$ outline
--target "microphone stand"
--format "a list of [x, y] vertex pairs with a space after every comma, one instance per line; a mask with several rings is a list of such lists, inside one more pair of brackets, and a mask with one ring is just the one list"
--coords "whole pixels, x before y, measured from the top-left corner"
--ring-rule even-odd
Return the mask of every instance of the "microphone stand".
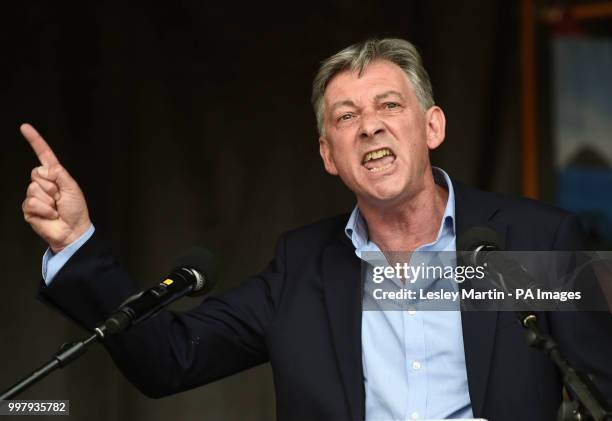
[[600, 421], [612, 421], [612, 412], [608, 406], [605, 398], [588, 376], [571, 366], [562, 354], [556, 341], [548, 334], [540, 330], [536, 315], [532, 312], [526, 312], [516, 311], [517, 316], [522, 325], [528, 330], [526, 337], [528, 346], [541, 350], [552, 359], [562, 373], [565, 386], [572, 391], [575, 397], [575, 401], [562, 403], [557, 416], [557, 421], [583, 421], [587, 420]]
[[51, 360], [5, 391], [0, 396], [0, 401], [11, 399], [18, 395], [31, 386], [44, 378], [58, 368], [63, 368], [70, 363], [85, 353], [90, 345], [95, 342], [104, 338], [107, 330], [105, 325], [95, 328], [95, 334], [82, 341], [63, 344], [55, 354]]

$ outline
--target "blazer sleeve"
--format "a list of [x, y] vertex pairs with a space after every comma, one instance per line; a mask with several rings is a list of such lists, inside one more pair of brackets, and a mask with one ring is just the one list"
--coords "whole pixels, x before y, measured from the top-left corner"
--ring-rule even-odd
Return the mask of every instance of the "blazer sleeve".
[[[147, 396], [156, 398], [194, 388], [268, 361], [266, 345], [266, 331], [273, 318], [284, 283], [285, 263], [285, 242], [283, 236], [278, 242], [275, 259], [259, 274], [247, 280], [240, 286], [220, 296], [207, 298], [192, 310], [180, 313], [164, 310], [154, 317], [122, 333], [107, 337], [103, 342], [116, 364], [130, 382]], [[136, 283], [111, 255], [96, 232], [57, 274], [50, 286], [42, 284], [37, 297], [90, 331], [109, 316], [125, 299], [137, 291]]]
[[[562, 352], [573, 366], [592, 376], [596, 384], [600, 389], [610, 404], [612, 404], [612, 316], [609, 311], [605, 311], [605, 297], [593, 272], [587, 270], [586, 274], [582, 277], [584, 282], [581, 289], [591, 296], [590, 300], [602, 299], [604, 304], [600, 303], [595, 307], [602, 311], [571, 311], [549, 312], [548, 317], [552, 336], [556, 339]], [[573, 215], [567, 214], [560, 223], [557, 230], [552, 250], [584, 250], [584, 235], [579, 220]]]

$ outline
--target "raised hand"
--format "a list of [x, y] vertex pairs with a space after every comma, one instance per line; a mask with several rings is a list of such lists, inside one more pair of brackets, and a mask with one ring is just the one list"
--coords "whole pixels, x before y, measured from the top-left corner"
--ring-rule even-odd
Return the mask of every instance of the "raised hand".
[[28, 187], [25, 199], [22, 204], [24, 218], [38, 235], [46, 241], [53, 252], [57, 253], [77, 239], [92, 225], [83, 193], [77, 183], [62, 166], [50, 147], [40, 134], [30, 124], [23, 124], [20, 128], [21, 132], [32, 148], [40, 161], [41, 166], [34, 168], [31, 173], [31, 182]]

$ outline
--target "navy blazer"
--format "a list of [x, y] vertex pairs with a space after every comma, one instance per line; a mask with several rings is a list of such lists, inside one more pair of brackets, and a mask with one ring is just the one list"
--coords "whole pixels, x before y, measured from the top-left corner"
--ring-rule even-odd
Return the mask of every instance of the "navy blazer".
[[[275, 258], [262, 272], [222, 296], [206, 298], [196, 309], [182, 313], [164, 311], [152, 319], [104, 342], [117, 366], [137, 388], [149, 397], [159, 397], [194, 388], [268, 361], [273, 369], [278, 420], [356, 420], [365, 418], [365, 396], [363, 380], [361, 346], [361, 264], [343, 230], [349, 215], [341, 215], [284, 233], [278, 241]], [[525, 344], [525, 332], [511, 312], [461, 312], [469, 389], [474, 415], [494, 421], [554, 421], [561, 401], [562, 378], [548, 357]], [[579, 222], [570, 214], [534, 201], [487, 193], [453, 182], [456, 198], [456, 226], [458, 234], [473, 226], [489, 226], [501, 234], [507, 250], [535, 250], [580, 249], [582, 245]], [[41, 288], [39, 297], [90, 331], [138, 288], [132, 279], [115, 261], [96, 232], [58, 273], [50, 286]], [[606, 396], [612, 396], [612, 320], [610, 313], [582, 312], [551, 313], [542, 314], [540, 324], [559, 341], [561, 349], [572, 363], [594, 375]]]

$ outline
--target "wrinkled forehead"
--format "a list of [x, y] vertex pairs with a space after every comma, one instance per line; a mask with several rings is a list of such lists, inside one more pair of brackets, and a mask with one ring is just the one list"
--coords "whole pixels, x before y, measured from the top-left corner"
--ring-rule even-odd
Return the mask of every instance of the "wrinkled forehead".
[[327, 109], [335, 103], [341, 101], [373, 100], [378, 96], [386, 92], [397, 92], [404, 96], [414, 96], [413, 90], [410, 81], [404, 71], [397, 64], [384, 60], [376, 60], [369, 64], [363, 69], [349, 69], [339, 72], [331, 78], [326, 87], [324, 93], [324, 104]]

